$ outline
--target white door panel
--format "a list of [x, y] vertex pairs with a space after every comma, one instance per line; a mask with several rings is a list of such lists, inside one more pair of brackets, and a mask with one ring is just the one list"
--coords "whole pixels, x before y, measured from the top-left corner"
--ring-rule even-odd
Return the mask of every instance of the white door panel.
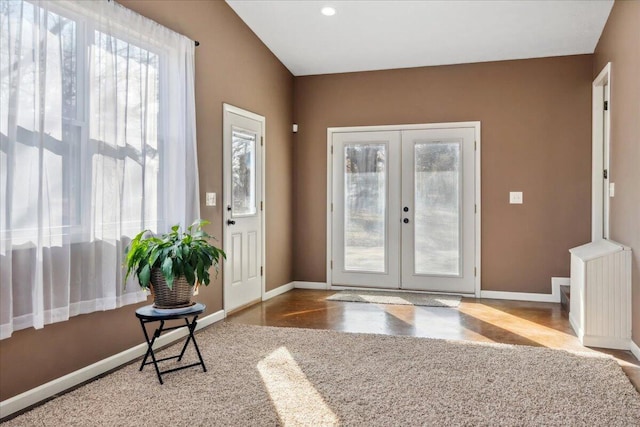
[[393, 288], [399, 288], [399, 242], [396, 237], [400, 230], [400, 218], [398, 210], [394, 208], [400, 201], [400, 178], [399, 174], [400, 158], [400, 140], [398, 132], [360, 132], [334, 134], [333, 153], [334, 162], [333, 173], [333, 191], [339, 198], [334, 199], [333, 262], [333, 284]]
[[403, 218], [402, 233], [402, 288], [406, 289], [469, 293], [474, 292], [475, 227], [474, 208], [475, 203], [474, 142], [475, 129], [471, 128], [410, 130], [402, 132], [402, 150], [403, 154], [402, 191]]
[[262, 257], [262, 213], [261, 209], [262, 193], [262, 151], [261, 144], [263, 128], [262, 122], [243, 114], [235, 108], [231, 111], [225, 105], [223, 131], [224, 181], [224, 246], [227, 256], [224, 274], [224, 300], [225, 310], [229, 311], [260, 299], [262, 295], [261, 261]]

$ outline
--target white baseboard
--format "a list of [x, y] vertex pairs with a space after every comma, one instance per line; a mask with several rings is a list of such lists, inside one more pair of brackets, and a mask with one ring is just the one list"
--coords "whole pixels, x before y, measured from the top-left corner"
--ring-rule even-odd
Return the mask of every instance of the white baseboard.
[[480, 297], [482, 298], [521, 301], [546, 302], [559, 303], [560, 299], [555, 297], [553, 294], [529, 293], [514, 292], [492, 291], [488, 291], [482, 290]]
[[272, 298], [287, 292], [293, 289], [294, 289], [294, 283], [296, 282], [290, 282], [290, 283], [283, 285], [280, 286], [276, 288], [266, 292], [265, 293], [262, 298], [262, 301], [266, 301]]
[[561, 301], [560, 288], [561, 285], [570, 285], [570, 279], [566, 278], [552, 277], [551, 281], [552, 289], [552, 294], [532, 293], [510, 292], [481, 290], [480, 298], [512, 300], [521, 301], [543, 302], [560, 303]]
[[[213, 324], [226, 318], [226, 313], [223, 309], [204, 317], [198, 321], [197, 328], [196, 326], [196, 331]], [[181, 332], [182, 336], [186, 336], [187, 332], [181, 329], [174, 332]]]
[[[0, 402], [0, 419], [5, 417], [40, 402], [109, 371], [119, 367], [146, 354], [147, 344], [143, 343], [97, 362], [10, 398]], [[153, 348], [164, 346], [172, 343], [187, 335], [187, 329], [183, 328], [166, 333], [157, 339]], [[226, 318], [224, 309], [198, 320], [196, 331]]]
[[328, 290], [327, 284], [324, 282], [309, 282], [299, 281], [295, 281], [291, 283], [293, 283], [295, 288], [300, 289], [324, 290]]
[[570, 286], [570, 278], [568, 277], [552, 277], [551, 280], [552, 288], [552, 292], [554, 295], [560, 291], [560, 286]]
[[637, 344], [632, 340], [630, 342], [630, 350], [635, 357], [640, 361], [640, 346]]
[[[510, 300], [523, 301], [561, 303], [560, 286], [565, 285], [570, 285], [570, 278], [556, 277], [551, 277], [552, 294], [493, 291], [481, 290], [480, 295], [481, 298]], [[296, 288], [313, 289], [327, 289], [326, 284], [313, 282], [294, 282]], [[398, 289], [386, 289], [368, 288], [344, 286], [332, 286], [328, 289], [337, 290], [348, 290], [352, 289], [363, 290], [390, 291], [403, 291]], [[471, 296], [466, 294], [450, 293], [446, 294], [451, 294], [465, 296]]]
[[579, 328], [578, 323], [575, 319], [571, 312], [570, 314], [569, 312], [569, 320], [570, 324], [576, 335], [579, 339], [583, 336], [583, 330]]

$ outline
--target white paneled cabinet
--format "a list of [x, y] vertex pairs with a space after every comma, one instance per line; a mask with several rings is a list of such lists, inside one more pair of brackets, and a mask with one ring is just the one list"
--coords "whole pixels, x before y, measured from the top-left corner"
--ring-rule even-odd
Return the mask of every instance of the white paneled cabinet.
[[607, 240], [600, 240], [571, 249], [571, 267], [570, 322], [582, 344], [588, 346], [618, 349], [629, 349], [631, 338], [631, 249], [620, 244]]

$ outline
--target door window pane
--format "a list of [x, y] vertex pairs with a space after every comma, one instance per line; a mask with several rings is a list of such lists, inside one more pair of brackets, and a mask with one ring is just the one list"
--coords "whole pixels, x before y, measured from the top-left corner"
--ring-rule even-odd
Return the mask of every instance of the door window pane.
[[415, 144], [415, 217], [415, 273], [425, 275], [460, 276], [461, 246], [460, 222], [461, 218], [461, 144], [457, 142], [421, 142]]
[[255, 165], [256, 135], [243, 132], [234, 129], [232, 133], [232, 204], [233, 208], [232, 212], [233, 216], [244, 216], [257, 214], [255, 188], [256, 184]]
[[345, 232], [344, 236], [345, 254], [344, 267], [348, 271], [386, 272], [386, 233], [387, 171], [386, 164], [387, 148], [385, 144], [368, 143], [346, 144], [344, 150], [345, 161], [344, 180], [344, 216]]

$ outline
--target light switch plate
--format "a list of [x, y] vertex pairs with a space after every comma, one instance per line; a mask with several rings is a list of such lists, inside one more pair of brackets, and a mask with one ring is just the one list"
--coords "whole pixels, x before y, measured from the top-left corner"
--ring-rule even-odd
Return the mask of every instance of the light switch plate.
[[509, 197], [510, 203], [511, 204], [523, 204], [523, 192], [511, 192], [509, 193], [510, 199]]
[[611, 182], [609, 184], [609, 197], [614, 197], [615, 195], [615, 183]]
[[208, 192], [206, 194], [206, 206], [216, 206], [216, 193]]

